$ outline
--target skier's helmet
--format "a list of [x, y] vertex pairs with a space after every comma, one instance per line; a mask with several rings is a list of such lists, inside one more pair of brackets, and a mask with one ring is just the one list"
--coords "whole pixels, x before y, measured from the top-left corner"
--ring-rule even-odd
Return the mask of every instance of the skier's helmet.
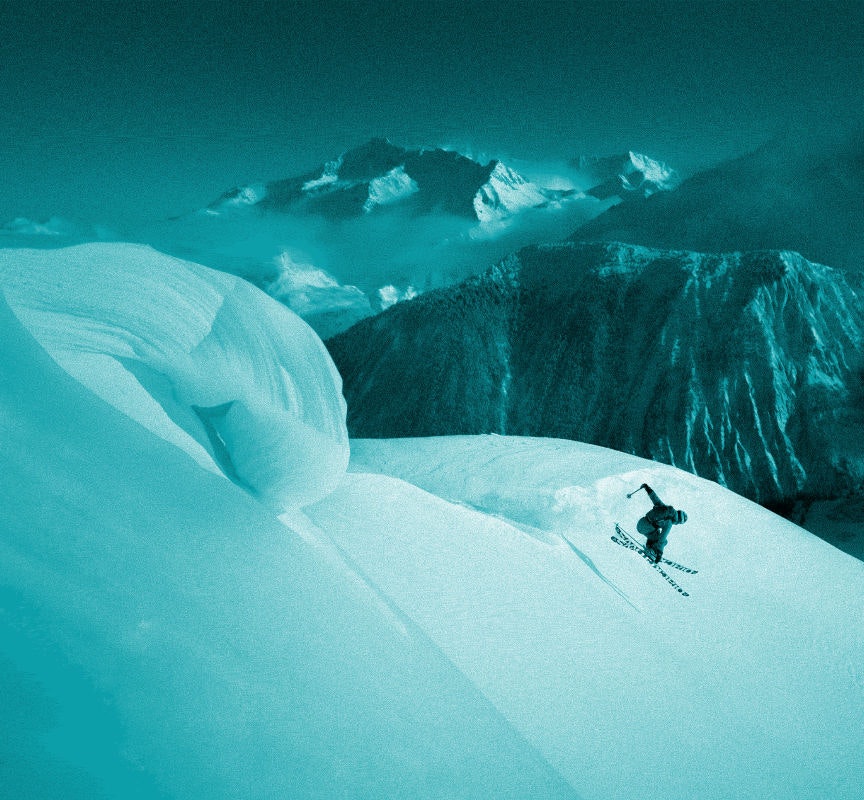
[[679, 524], [684, 524], [687, 520], [687, 513], [682, 510], [676, 510], [676, 518], [677, 516], [676, 523]]

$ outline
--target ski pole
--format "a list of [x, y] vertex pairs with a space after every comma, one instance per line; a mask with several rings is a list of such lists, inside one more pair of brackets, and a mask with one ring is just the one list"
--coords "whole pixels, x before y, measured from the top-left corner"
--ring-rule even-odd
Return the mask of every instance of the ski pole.
[[628, 499], [632, 498], [632, 496], [636, 494], [636, 493], [644, 488], [644, 485], [638, 488], [632, 492], [626, 495]]

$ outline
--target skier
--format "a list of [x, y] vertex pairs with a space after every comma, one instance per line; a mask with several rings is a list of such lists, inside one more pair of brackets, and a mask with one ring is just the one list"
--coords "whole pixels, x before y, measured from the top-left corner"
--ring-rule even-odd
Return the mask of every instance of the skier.
[[673, 524], [682, 524], [688, 520], [685, 512], [664, 503], [648, 484], [643, 483], [639, 488], [627, 496], [629, 497], [644, 488], [654, 506], [637, 522], [637, 530], [647, 537], [646, 548], [646, 554], [654, 563], [658, 563], [662, 557], [666, 545], [669, 532]]

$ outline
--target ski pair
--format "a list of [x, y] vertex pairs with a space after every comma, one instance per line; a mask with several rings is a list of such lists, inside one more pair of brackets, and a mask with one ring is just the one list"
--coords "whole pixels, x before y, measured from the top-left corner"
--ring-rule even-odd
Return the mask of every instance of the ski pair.
[[[644, 548], [640, 545], [616, 523], [616, 531], [621, 537], [620, 539], [614, 535], [611, 538], [613, 542], [633, 551], [639, 554], [663, 577], [665, 581], [681, 595], [686, 597], [690, 594], [682, 587], [661, 567], [659, 563], [655, 563], [647, 554]], [[678, 564], [677, 567], [689, 571], [691, 574], [697, 572]]]
[[[618, 534], [631, 542], [638, 548], [644, 552], [646, 548], [638, 542], [633, 535], [630, 534], [621, 527], [620, 524], [616, 523], [615, 527]], [[698, 570], [690, 568], [664, 557], [661, 562], [671, 567], [689, 574], [697, 574]]]

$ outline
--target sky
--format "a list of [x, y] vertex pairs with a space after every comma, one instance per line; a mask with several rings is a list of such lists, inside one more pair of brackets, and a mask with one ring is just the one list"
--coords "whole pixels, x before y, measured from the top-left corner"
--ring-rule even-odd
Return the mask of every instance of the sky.
[[864, 3], [710, 2], [555, 2], [550, 0], [317, 2], [145, 0], [0, 0], [0, 224], [20, 215], [39, 220], [55, 215], [105, 223], [162, 218], [203, 206], [234, 186], [297, 175], [376, 135], [403, 145], [453, 146], [482, 159], [497, 157], [543, 163], [634, 149], [667, 161], [685, 173], [752, 149], [790, 128], [853, 127], [862, 123]]

